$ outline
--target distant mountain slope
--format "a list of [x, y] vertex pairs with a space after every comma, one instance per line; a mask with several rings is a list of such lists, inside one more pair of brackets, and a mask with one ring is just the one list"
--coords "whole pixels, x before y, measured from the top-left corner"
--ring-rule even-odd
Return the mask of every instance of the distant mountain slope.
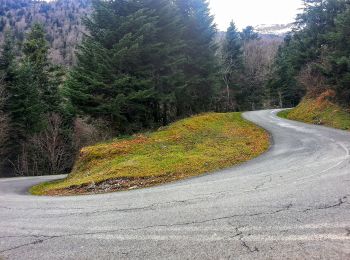
[[33, 23], [38, 22], [44, 25], [47, 33], [47, 39], [50, 45], [50, 57], [55, 64], [72, 65], [75, 61], [75, 48], [82, 38], [84, 30], [81, 19], [91, 12], [91, 0], [58, 0], [49, 2], [34, 0], [0, 0], [0, 43], [2, 42], [4, 33], [7, 29], [11, 29], [19, 42], [22, 41]]
[[283, 36], [287, 34], [288, 32], [292, 31], [293, 25], [294, 24], [290, 23], [288, 24], [276, 24], [268, 25], [264, 24], [256, 26], [255, 29], [259, 34], [268, 35], [274, 35]]
[[[77, 45], [81, 42], [85, 28], [82, 24], [82, 18], [91, 13], [91, 0], [54, 0], [49, 2], [40, 0], [0, 0], [0, 45], [3, 40], [4, 32], [9, 29], [11, 29], [19, 43], [22, 41], [33, 23], [38, 22], [44, 25], [47, 33], [47, 39], [50, 45], [50, 57], [53, 63], [71, 66], [75, 63], [75, 53]], [[281, 25], [280, 23], [273, 25], [260, 25], [255, 28], [263, 39], [270, 39], [281, 38], [292, 28], [292, 24]], [[218, 32], [217, 41], [222, 41], [225, 34], [224, 32]]]

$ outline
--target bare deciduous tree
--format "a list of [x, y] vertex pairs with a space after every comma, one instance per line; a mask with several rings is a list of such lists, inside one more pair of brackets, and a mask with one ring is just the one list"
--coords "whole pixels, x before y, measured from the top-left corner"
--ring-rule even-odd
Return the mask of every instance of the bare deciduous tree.
[[225, 57], [224, 56], [221, 60], [221, 69], [220, 73], [223, 81], [225, 85], [226, 99], [226, 106], [225, 110], [228, 111], [232, 110], [234, 106], [233, 103], [233, 101], [231, 97], [231, 90], [230, 85], [232, 82], [231, 83], [232, 72], [233, 62]]
[[92, 121], [86, 118], [76, 118], [74, 123], [73, 140], [74, 149], [78, 152], [81, 148], [87, 146], [92, 145], [98, 142], [105, 141], [112, 138], [114, 136], [113, 134], [106, 125], [106, 123], [101, 120], [96, 120]]
[[62, 133], [63, 125], [63, 121], [60, 115], [52, 113], [47, 118], [47, 125], [44, 131], [36, 135], [31, 139], [31, 143], [34, 149], [37, 151], [35, 155], [40, 155], [36, 159], [36, 161], [40, 161], [40, 159], [43, 159], [45, 163], [47, 171], [47, 174], [59, 174], [63, 172], [69, 166], [72, 159], [71, 156], [68, 138]]
[[[273, 66], [278, 49], [282, 41], [278, 39], [262, 39], [252, 40], [245, 43], [243, 51], [244, 64], [245, 84], [248, 89], [248, 91], [251, 95], [251, 106], [254, 111], [256, 103], [254, 102], [259, 102], [263, 98], [264, 92], [263, 88], [266, 82], [271, 74], [273, 70]], [[262, 107], [269, 107], [269, 100], [264, 100]], [[266, 96], [265, 99], [269, 99]]]
[[[225, 88], [224, 93], [222, 93], [225, 98], [225, 110], [228, 111], [232, 111], [236, 109], [237, 109], [237, 103], [234, 96], [235, 96], [235, 88], [237, 85], [242, 79], [242, 75], [240, 70], [240, 66], [237, 63], [238, 61], [233, 60], [229, 53], [225, 52], [223, 48], [221, 48], [218, 52], [218, 54], [217, 54], [220, 58], [220, 73], [222, 80], [225, 84]], [[223, 44], [225, 43], [220, 43]]]
[[20, 151], [15, 162], [11, 162], [11, 163], [16, 174], [23, 176], [48, 175], [61, 174], [72, 165], [73, 159], [70, 141], [63, 132], [63, 121], [60, 115], [54, 113], [47, 116], [47, 124], [45, 129], [41, 132], [35, 135], [28, 140], [23, 142], [20, 146]]
[[309, 63], [302, 69], [297, 78], [298, 82], [306, 88], [309, 96], [317, 97], [321, 94], [328, 89], [330, 89], [330, 85], [327, 85], [325, 77], [318, 71], [316, 63]]
[[30, 152], [30, 145], [24, 142], [20, 145], [20, 149], [16, 158], [15, 161], [9, 161], [9, 162], [12, 166], [15, 175], [22, 176], [34, 176], [39, 175], [38, 168], [38, 162], [34, 160], [30, 157], [31, 153]]

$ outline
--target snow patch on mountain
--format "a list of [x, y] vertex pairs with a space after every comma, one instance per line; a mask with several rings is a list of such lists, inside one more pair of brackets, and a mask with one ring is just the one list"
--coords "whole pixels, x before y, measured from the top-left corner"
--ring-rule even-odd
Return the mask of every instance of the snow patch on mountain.
[[258, 25], [254, 27], [257, 33], [258, 32], [259, 34], [263, 34], [274, 35], [283, 36], [287, 34], [288, 32], [292, 31], [293, 25], [292, 23], [288, 24], [274, 24], [270, 25], [264, 24]]

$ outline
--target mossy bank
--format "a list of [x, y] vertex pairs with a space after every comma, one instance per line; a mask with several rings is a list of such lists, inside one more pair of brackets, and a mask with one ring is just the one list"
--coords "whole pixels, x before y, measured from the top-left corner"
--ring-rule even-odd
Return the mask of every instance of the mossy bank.
[[63, 195], [78, 194], [101, 193], [147, 187], [178, 180], [229, 167], [253, 159], [268, 149], [269, 145], [269, 136], [266, 131], [243, 119], [241, 113], [228, 113], [224, 114], [214, 113], [209, 113], [181, 120], [155, 132], [140, 135], [125, 139], [119, 139], [85, 148], [81, 150], [80, 155], [71, 174], [66, 179], [45, 183], [30, 188], [31, 193], [37, 195]]
[[281, 111], [278, 115], [283, 118], [314, 124], [327, 126], [344, 130], [350, 130], [350, 110], [339, 106], [321, 97], [317, 99], [305, 98], [295, 109]]

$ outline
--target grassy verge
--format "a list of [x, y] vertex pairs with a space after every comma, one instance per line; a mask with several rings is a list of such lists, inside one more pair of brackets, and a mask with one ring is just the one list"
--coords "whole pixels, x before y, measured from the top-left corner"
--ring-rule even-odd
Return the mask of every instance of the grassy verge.
[[80, 155], [72, 172], [66, 179], [58, 181], [40, 184], [31, 188], [31, 193], [37, 195], [59, 195], [99, 193], [133, 189], [152, 186], [167, 182], [174, 181], [228, 167], [247, 161], [259, 155], [269, 148], [269, 136], [267, 132], [242, 118], [240, 113], [229, 113], [225, 114], [209, 113], [185, 119], [152, 133], [135, 136], [131, 138], [111, 141], [82, 149]]
[[339, 106], [326, 100], [320, 99], [304, 99], [297, 107], [291, 110], [287, 110], [283, 111], [278, 114], [280, 117], [312, 124], [323, 125], [332, 127], [344, 130], [350, 130], [350, 111], [347, 111]]
[[289, 108], [288, 110], [284, 110], [279, 112], [277, 115], [278, 116], [282, 118], [289, 119], [288, 116], [291, 111]]

